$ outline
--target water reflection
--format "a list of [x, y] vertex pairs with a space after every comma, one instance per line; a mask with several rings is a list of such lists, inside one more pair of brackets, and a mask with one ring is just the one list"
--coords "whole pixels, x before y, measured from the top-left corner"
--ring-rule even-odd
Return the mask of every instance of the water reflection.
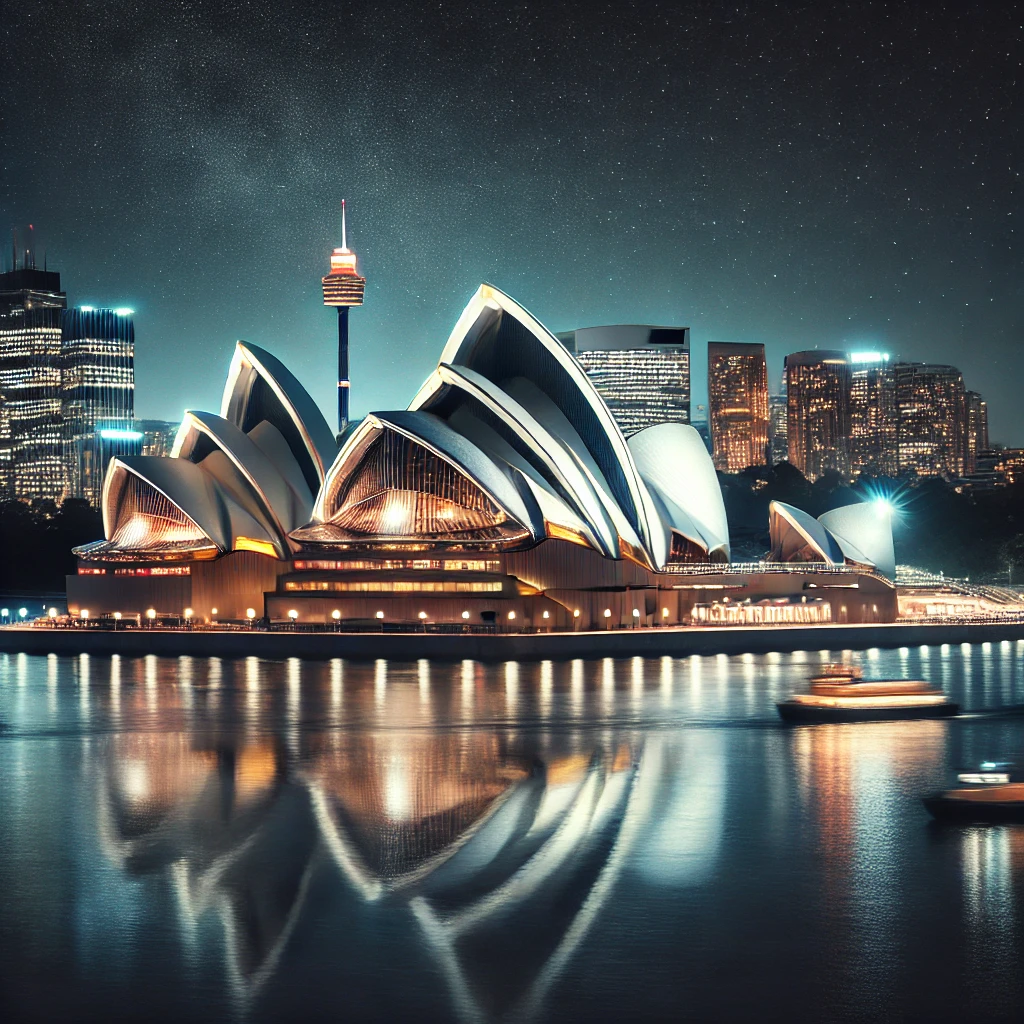
[[[0, 769], [10, 781], [0, 826], [0, 944], [14, 977], [43, 969], [62, 956], [74, 961], [76, 999], [91, 992], [99, 1018], [115, 992], [130, 1014], [140, 1013], [139, 978], [160, 993], [169, 1019], [318, 1017], [337, 1007], [338, 991], [365, 993], [353, 1017], [494, 1020], [629, 1018], [641, 991], [654, 1015], [743, 1018], [799, 1015], [808, 998], [831, 1019], [853, 1004], [867, 1015], [999, 1016], [1023, 994], [1012, 970], [1023, 950], [1017, 909], [1024, 884], [1024, 829], [931, 829], [917, 798], [964, 764], [1024, 749], [1021, 719], [781, 728], [772, 709], [823, 657], [811, 654], [485, 664], [218, 661], [198, 659], [0, 659]], [[996, 682], [993, 699], [1023, 704], [1020, 644], [965, 655], [936, 649], [876, 652], [877, 670], [949, 676], [951, 689]], [[734, 985], [736, 949], [742, 949], [750, 984]]]

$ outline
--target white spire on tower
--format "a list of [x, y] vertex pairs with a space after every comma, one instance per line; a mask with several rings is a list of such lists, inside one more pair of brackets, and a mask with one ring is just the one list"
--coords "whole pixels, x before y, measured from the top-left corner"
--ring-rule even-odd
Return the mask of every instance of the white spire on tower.
[[342, 250], [347, 252], [346, 231], [346, 203], [344, 199], [342, 201]]

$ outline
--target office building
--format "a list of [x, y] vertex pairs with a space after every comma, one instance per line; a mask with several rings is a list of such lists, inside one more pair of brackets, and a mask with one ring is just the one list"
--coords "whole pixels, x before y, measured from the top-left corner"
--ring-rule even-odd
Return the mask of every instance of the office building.
[[978, 392], [965, 391], [966, 419], [966, 474], [976, 473], [978, 466], [978, 458], [990, 448], [988, 425], [988, 410], [987, 403]]
[[840, 351], [811, 350], [787, 355], [785, 362], [787, 397], [787, 433], [789, 461], [810, 480], [816, 480], [826, 472], [833, 471], [844, 477], [850, 476], [849, 433], [850, 363], [845, 353]]
[[852, 475], [895, 476], [898, 472], [897, 443], [897, 411], [895, 383], [889, 354], [879, 352], [854, 352], [849, 355], [850, 367], [850, 460]]
[[913, 473], [919, 476], [937, 476], [952, 479], [964, 476], [967, 453], [967, 417], [964, 385], [961, 371], [952, 366], [920, 363], [896, 363], [894, 373], [898, 414], [898, 464], [900, 473]]
[[338, 438], [344, 434], [349, 422], [350, 381], [349, 376], [349, 308], [363, 304], [366, 279], [358, 275], [356, 256], [347, 246], [345, 200], [342, 204], [342, 246], [334, 249], [331, 255], [329, 274], [322, 278], [324, 305], [338, 309]]
[[0, 399], [3, 408], [0, 425], [2, 487], [5, 497], [29, 501], [45, 500], [60, 501], [66, 493], [64, 438], [61, 403], [61, 315], [66, 306], [66, 295], [61, 289], [59, 273], [36, 269], [29, 255], [19, 268], [15, 252], [14, 269], [0, 275]]
[[690, 345], [689, 328], [640, 325], [616, 325], [584, 328], [558, 334], [558, 339], [574, 355], [613, 414], [619, 427], [627, 437], [651, 426], [664, 422], [690, 423]]
[[142, 438], [134, 423], [134, 328], [131, 310], [82, 307], [64, 311], [61, 320], [61, 410], [65, 435], [65, 466], [67, 495], [99, 505], [107, 465], [113, 456], [140, 454]]
[[788, 460], [789, 456], [788, 447], [788, 405], [783, 383], [783, 394], [769, 396], [769, 463], [773, 466]]
[[168, 457], [171, 453], [180, 422], [156, 420], [137, 420], [134, 428], [142, 434], [141, 449], [141, 454], [147, 456]]
[[764, 348], [763, 344], [723, 343], [711, 342], [708, 347], [708, 373], [709, 419], [714, 466], [721, 472], [736, 473], [750, 466], [765, 466], [768, 460], [769, 424], [768, 382]]

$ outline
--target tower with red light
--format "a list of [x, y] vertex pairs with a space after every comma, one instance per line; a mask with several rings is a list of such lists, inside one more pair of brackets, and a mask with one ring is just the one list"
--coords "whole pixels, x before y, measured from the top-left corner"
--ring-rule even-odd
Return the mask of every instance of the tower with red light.
[[342, 246], [334, 249], [331, 255], [329, 275], [322, 277], [324, 305], [338, 308], [338, 428], [339, 436], [346, 430], [349, 418], [349, 395], [350, 391], [348, 349], [349, 307], [362, 305], [366, 280], [357, 273], [356, 256], [347, 246], [345, 200], [342, 204]]

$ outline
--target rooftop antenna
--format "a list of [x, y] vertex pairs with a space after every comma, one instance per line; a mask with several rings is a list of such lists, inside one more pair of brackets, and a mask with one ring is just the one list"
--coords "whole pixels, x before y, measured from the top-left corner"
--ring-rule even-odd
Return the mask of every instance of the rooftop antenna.
[[346, 227], [346, 202], [344, 199], [341, 201], [342, 211], [342, 249], [347, 252]]

